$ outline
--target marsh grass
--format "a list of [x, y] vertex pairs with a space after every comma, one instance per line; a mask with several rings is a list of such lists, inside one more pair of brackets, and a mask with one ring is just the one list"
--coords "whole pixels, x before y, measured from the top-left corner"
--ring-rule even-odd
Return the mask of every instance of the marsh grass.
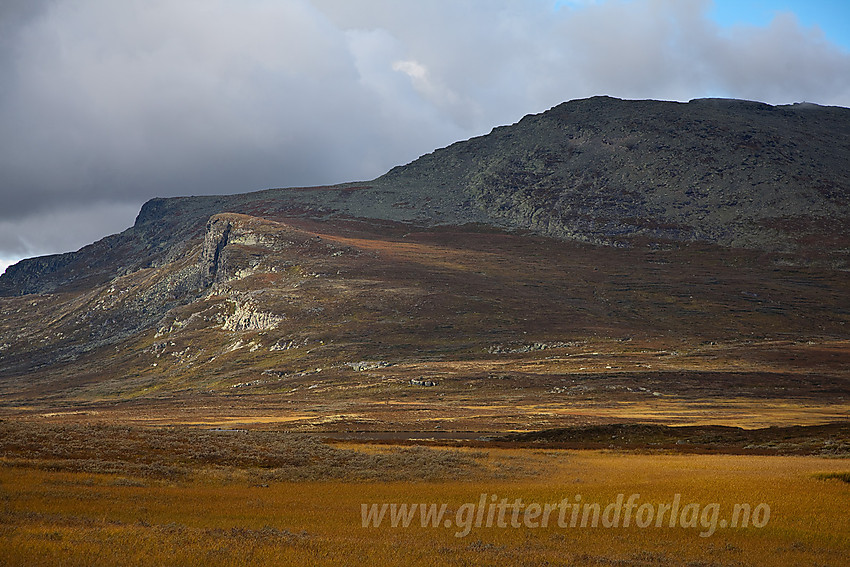
[[850, 483], [850, 472], [831, 472], [829, 473], [819, 473], [814, 475], [816, 479], [823, 480], [838, 480], [846, 483]]
[[[845, 512], [849, 496], [844, 483], [825, 483], [813, 477], [828, 461], [813, 457], [764, 457], [713, 455], [642, 455], [595, 452], [535, 452], [527, 450], [493, 450], [486, 460], [522, 458], [546, 473], [535, 478], [419, 481], [356, 482], [339, 480], [270, 482], [266, 487], [249, 480], [200, 475], [180, 482], [149, 478], [133, 479], [109, 474], [0, 467], [0, 557], [3, 565], [100, 565], [104, 566], [183, 565], [235, 566], [240, 565], [607, 565], [637, 566], [842, 565], [850, 544]], [[559, 529], [481, 529], [457, 539], [454, 529], [412, 527], [407, 529], [361, 527], [360, 504], [366, 502], [447, 502], [452, 511], [464, 502], [476, 502], [480, 493], [493, 493], [530, 502], [549, 502], [581, 493], [586, 501], [610, 502], [618, 492], [639, 492], [644, 501], [665, 501], [678, 491], [687, 501], [719, 502], [724, 510], [736, 502], [770, 502], [772, 509], [771, 523], [760, 529], [719, 530], [709, 538], [701, 538], [695, 529]]]
[[[327, 446], [313, 439], [270, 432], [213, 432], [200, 430], [54, 426], [2, 423], [0, 473], [0, 565], [132, 566], [343, 565], [513, 565], [730, 566], [843, 565], [850, 547], [850, 528], [845, 520], [850, 493], [845, 482], [823, 482], [818, 476], [834, 478], [835, 460], [812, 456], [774, 456], [639, 454], [623, 452], [490, 448], [487, 452], [433, 448], [356, 445]], [[586, 502], [612, 502], [618, 493], [640, 493], [642, 502], [665, 502], [678, 492], [686, 502], [719, 503], [724, 514], [736, 503], [769, 503], [771, 520], [764, 528], [720, 529], [705, 539], [693, 528], [562, 529], [554, 525], [538, 529], [475, 529], [466, 537], [456, 537], [453, 528], [362, 528], [361, 503], [447, 503], [451, 513], [467, 502], [476, 502], [482, 493], [533, 502], [556, 502], [580, 493]], [[157, 466], [183, 471], [178, 475], [163, 475]]]
[[352, 480], [424, 480], [470, 478], [487, 472], [481, 463], [486, 452], [466, 450], [437, 450], [421, 446], [397, 447], [382, 451], [361, 451], [331, 446], [311, 435], [271, 431], [235, 430], [206, 430], [184, 427], [149, 428], [106, 425], [71, 424], [65, 425], [3, 421], [0, 425], [0, 455], [5, 466], [22, 466], [58, 471], [98, 473], [171, 480], [185, 479], [195, 474], [215, 472], [220, 476], [230, 473], [240, 476], [254, 476], [266, 481], [347, 479]]

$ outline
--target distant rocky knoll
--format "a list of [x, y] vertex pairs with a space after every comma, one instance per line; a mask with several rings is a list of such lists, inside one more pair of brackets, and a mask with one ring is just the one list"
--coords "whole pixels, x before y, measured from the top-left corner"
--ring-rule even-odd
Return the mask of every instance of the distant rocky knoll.
[[191, 242], [203, 238], [208, 220], [217, 213], [232, 212], [261, 217], [360, 218], [402, 222], [423, 226], [477, 223], [600, 244], [628, 246], [637, 238], [677, 242], [700, 240], [725, 246], [800, 253], [840, 268], [848, 265], [850, 206], [850, 109], [803, 104], [776, 106], [735, 100], [701, 99], [687, 103], [618, 100], [606, 96], [568, 102], [482, 136], [435, 151], [369, 182], [328, 187], [275, 189], [237, 195], [153, 199], [144, 205], [133, 227], [74, 252], [25, 260], [11, 267], [0, 278], [0, 297], [86, 289], [140, 269], [164, 265], [186, 254]]

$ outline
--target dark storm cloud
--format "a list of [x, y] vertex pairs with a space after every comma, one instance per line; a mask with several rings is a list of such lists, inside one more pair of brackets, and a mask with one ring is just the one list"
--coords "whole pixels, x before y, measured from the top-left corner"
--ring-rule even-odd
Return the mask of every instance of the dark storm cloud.
[[0, 259], [76, 248], [101, 235], [128, 226], [141, 203], [153, 196], [249, 191], [273, 186], [310, 185], [371, 178], [422, 153], [573, 98], [604, 94], [626, 98], [687, 99], [703, 96], [729, 96], [782, 103], [806, 100], [850, 106], [850, 55], [825, 40], [816, 29], [802, 28], [790, 13], [778, 16], [768, 27], [720, 29], [706, 17], [709, 1], [647, 0], [567, 3], [557, 11], [552, 1], [471, 0], [415, 2], [392, 0], [179, 0], [58, 0], [39, 2], [7, 1], [0, 6], [0, 198]]

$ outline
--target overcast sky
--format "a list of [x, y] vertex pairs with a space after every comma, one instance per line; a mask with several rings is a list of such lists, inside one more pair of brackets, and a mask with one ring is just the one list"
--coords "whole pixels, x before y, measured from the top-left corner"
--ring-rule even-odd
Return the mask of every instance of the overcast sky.
[[369, 179], [427, 152], [572, 99], [604, 94], [617, 97], [681, 100], [710, 96], [736, 97], [773, 103], [812, 102], [850, 107], [850, 11], [844, 1], [572, 0], [0, 0], [0, 269], [22, 257], [72, 250], [131, 225], [140, 205], [150, 197], [234, 192]]

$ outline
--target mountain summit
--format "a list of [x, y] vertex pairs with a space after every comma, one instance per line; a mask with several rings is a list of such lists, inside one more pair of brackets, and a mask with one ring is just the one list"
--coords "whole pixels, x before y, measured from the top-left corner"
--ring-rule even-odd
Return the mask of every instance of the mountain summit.
[[771, 249], [798, 247], [802, 234], [835, 233], [850, 217], [850, 109], [803, 104], [777, 106], [737, 100], [699, 99], [687, 103], [618, 100], [606, 96], [564, 103], [542, 114], [527, 116], [515, 125], [494, 129], [489, 135], [456, 144], [423, 157], [376, 180], [389, 187], [457, 191], [487, 215], [491, 222], [553, 236], [609, 244], [640, 236], [681, 241], [701, 240], [726, 246]]

